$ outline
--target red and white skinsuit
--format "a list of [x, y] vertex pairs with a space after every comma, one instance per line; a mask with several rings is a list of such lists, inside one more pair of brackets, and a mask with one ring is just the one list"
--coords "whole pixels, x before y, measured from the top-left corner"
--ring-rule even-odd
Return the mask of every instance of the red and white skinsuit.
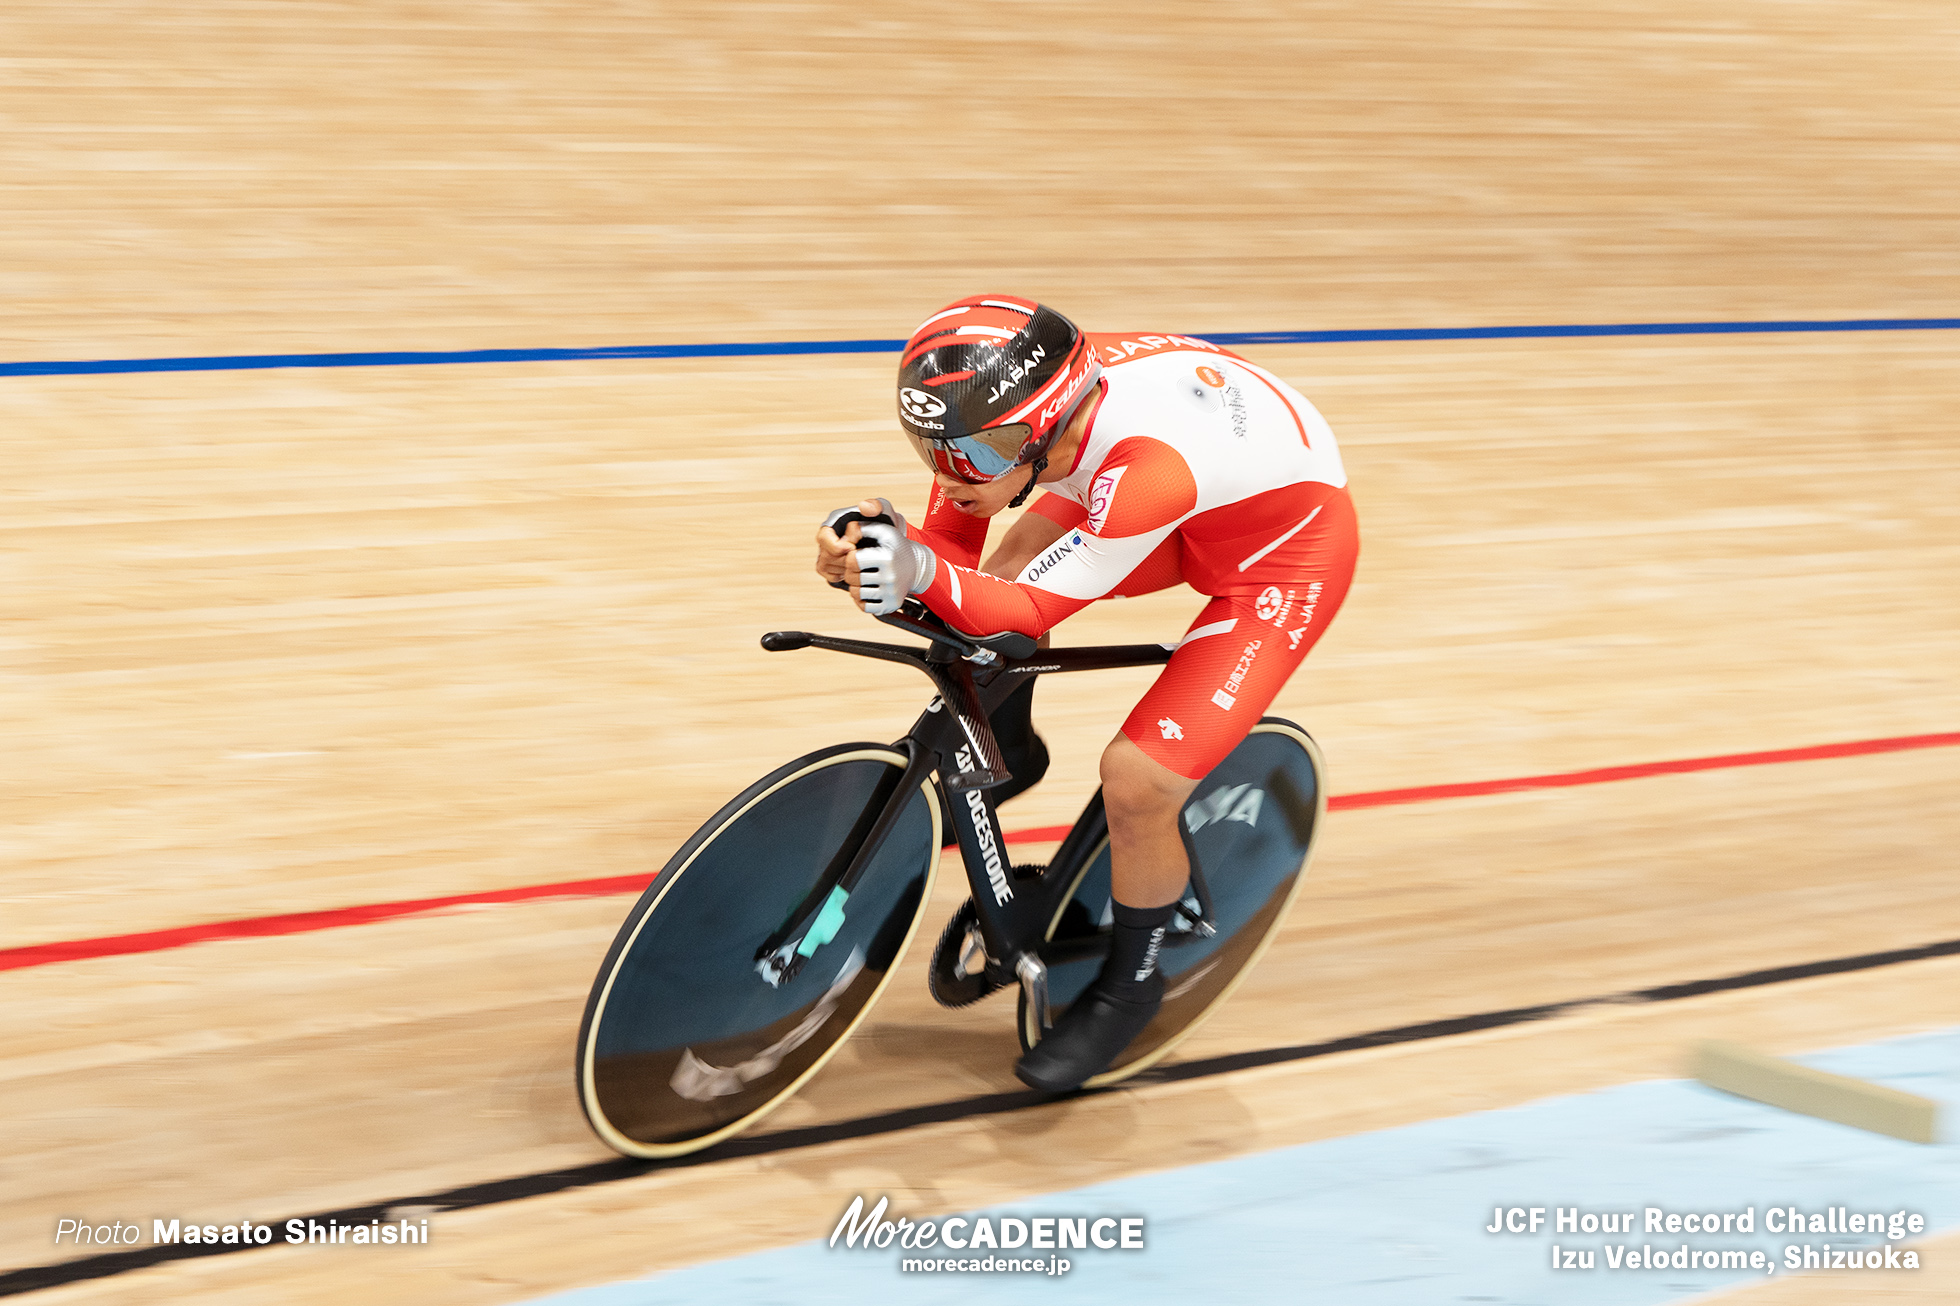
[[1184, 582], [1211, 598], [1186, 632], [1166, 668], [1125, 721], [1122, 732], [1151, 758], [1187, 778], [1202, 778], [1242, 740], [1331, 620], [1347, 593], [1357, 551], [1356, 524], [1339, 450], [1325, 420], [1297, 391], [1259, 367], [1209, 343], [1181, 335], [1088, 335], [1104, 362], [1103, 397], [1073, 467], [1030, 507], [1067, 531], [1012, 581], [976, 571], [989, 523], [955, 509], [936, 488], [925, 521], [909, 532], [940, 559], [922, 602], [958, 629], [980, 635], [1012, 630], [1038, 636], [1098, 598], [1140, 595]]

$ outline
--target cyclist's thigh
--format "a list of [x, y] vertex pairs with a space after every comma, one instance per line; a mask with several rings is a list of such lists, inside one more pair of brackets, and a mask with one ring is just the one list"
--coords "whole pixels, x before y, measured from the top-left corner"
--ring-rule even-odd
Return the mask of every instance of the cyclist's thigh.
[[1158, 763], [1187, 778], [1202, 778], [1241, 742], [1315, 643], [1346, 594], [1354, 553], [1335, 553], [1326, 567], [1301, 568], [1292, 579], [1213, 598], [1198, 615], [1166, 667], [1123, 724], [1123, 734]]

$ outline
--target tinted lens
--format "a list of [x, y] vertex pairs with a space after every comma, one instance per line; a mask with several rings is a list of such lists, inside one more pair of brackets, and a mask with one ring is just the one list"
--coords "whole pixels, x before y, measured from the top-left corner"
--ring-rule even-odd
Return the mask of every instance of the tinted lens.
[[988, 451], [1002, 459], [1004, 463], [995, 475], [1003, 474], [1017, 464], [1021, 448], [1031, 434], [1031, 427], [1023, 422], [1015, 424], [991, 427], [962, 438], [959, 442], [976, 466], [984, 466], [984, 454], [976, 454], [975, 449]]
[[1015, 468], [1021, 447], [1032, 430], [1025, 423], [985, 429], [973, 435], [944, 440], [928, 440], [907, 430], [906, 435], [927, 465], [937, 471], [942, 471], [968, 483], [978, 484], [996, 479]]
[[970, 484], [983, 483], [991, 478], [980, 474], [949, 444], [926, 440], [907, 430], [906, 436], [924, 463], [934, 472], [942, 472]]

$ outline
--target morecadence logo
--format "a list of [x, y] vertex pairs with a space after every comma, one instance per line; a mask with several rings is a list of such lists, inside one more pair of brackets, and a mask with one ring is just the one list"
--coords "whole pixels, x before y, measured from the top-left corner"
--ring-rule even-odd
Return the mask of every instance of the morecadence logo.
[[1070, 1271], [1074, 1262], [1057, 1254], [1062, 1251], [1132, 1252], [1146, 1250], [1145, 1217], [1132, 1214], [1077, 1213], [1012, 1216], [953, 1216], [919, 1222], [906, 1217], [888, 1218], [890, 1199], [883, 1195], [867, 1210], [865, 1197], [859, 1193], [843, 1213], [828, 1240], [831, 1248], [863, 1251], [896, 1249], [939, 1254], [903, 1257], [898, 1268], [906, 1272], [983, 1272], [1034, 1273], [1057, 1277]]

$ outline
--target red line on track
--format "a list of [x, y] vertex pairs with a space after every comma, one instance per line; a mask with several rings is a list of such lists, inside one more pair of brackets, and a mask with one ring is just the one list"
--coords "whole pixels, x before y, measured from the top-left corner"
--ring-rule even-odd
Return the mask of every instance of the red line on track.
[[1661, 775], [1869, 755], [1960, 745], [1960, 732], [1950, 732], [1637, 764], [1517, 778], [1379, 791], [1329, 797], [1329, 811], [1349, 810], [1523, 791], [1581, 786]]
[[[640, 892], [652, 877], [627, 875], [216, 922], [145, 932], [0, 949], [0, 972], [85, 959], [162, 951], [212, 941], [305, 933], [445, 910], [456, 907], [561, 898], [588, 898]], [[1507, 779], [1395, 789], [1330, 797], [1329, 811], [1353, 810], [1496, 794], [1580, 786], [1671, 774], [1851, 757], [1960, 745], [1960, 731], [1637, 764]], [[1059, 841], [1070, 827], [1057, 824], [1008, 833], [1009, 842], [1032, 843]]]
[[364, 905], [342, 908], [238, 919], [147, 932], [73, 940], [0, 950], [0, 971], [99, 957], [162, 951], [209, 941], [305, 933], [439, 911], [448, 908], [555, 898], [595, 897], [640, 892], [652, 879], [645, 875], [627, 875]]

